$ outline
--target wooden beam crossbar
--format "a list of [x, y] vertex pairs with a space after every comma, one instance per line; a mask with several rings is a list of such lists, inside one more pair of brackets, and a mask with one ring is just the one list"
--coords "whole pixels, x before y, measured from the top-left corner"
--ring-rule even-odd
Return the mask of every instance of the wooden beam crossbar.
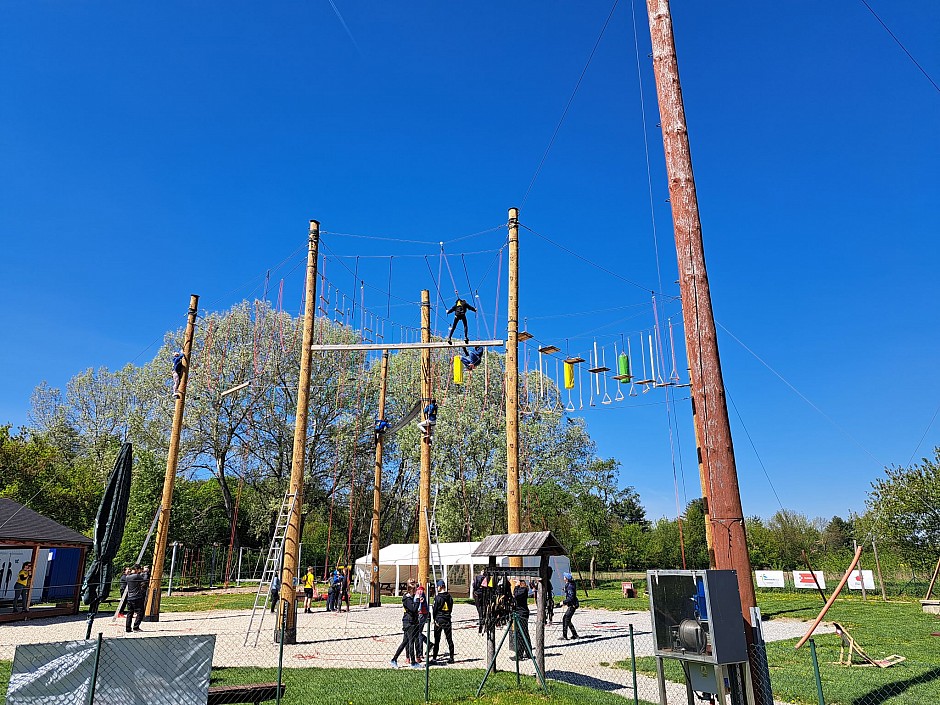
[[351, 351], [419, 349], [444, 349], [451, 348], [458, 351], [463, 347], [502, 347], [506, 344], [504, 340], [472, 340], [468, 343], [458, 342], [460, 343], [449, 344], [445, 341], [441, 341], [424, 343], [420, 342], [412, 343], [380, 343], [358, 344], [315, 344], [310, 346], [312, 351]]

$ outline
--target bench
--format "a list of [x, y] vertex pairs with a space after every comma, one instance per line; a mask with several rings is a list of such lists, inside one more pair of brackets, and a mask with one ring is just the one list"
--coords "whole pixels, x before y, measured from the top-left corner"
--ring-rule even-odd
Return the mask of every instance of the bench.
[[[207, 705], [223, 705], [231, 703], [249, 703], [256, 705], [266, 701], [275, 700], [278, 696], [278, 684], [273, 682], [265, 684], [221, 686], [209, 687]], [[280, 684], [280, 695], [283, 696], [286, 689], [286, 685]]]

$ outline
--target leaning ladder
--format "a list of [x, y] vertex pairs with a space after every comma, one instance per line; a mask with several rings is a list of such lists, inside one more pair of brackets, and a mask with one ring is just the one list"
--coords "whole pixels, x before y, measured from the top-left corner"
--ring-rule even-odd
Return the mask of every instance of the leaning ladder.
[[440, 576], [443, 580], [443, 566], [440, 553], [439, 535], [436, 517], [436, 509], [439, 487], [436, 487], [435, 496], [430, 517], [426, 509], [425, 514], [430, 552], [432, 577], [432, 581], [435, 585], [438, 578], [438, 570], [440, 570]]
[[272, 537], [268, 555], [264, 567], [247, 629], [244, 645], [246, 646], [254, 633], [253, 647], [257, 645], [265, 615], [269, 611], [270, 603], [270, 588], [275, 578], [282, 568], [283, 551], [286, 534], [295, 505], [296, 493], [287, 492], [282, 503]]

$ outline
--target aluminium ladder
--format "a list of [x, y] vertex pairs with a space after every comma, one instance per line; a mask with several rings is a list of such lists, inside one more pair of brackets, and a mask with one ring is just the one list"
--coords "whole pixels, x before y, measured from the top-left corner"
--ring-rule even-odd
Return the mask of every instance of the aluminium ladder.
[[245, 637], [245, 647], [254, 633], [253, 647], [257, 645], [265, 615], [270, 609], [270, 588], [275, 578], [282, 569], [284, 543], [287, 531], [295, 505], [296, 493], [286, 492], [278, 516], [256, 596]]

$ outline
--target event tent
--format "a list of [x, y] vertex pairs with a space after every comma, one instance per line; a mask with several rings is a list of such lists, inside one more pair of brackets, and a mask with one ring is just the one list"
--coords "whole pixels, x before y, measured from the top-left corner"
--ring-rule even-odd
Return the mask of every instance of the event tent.
[[[470, 596], [472, 580], [471, 576], [488, 564], [485, 558], [471, 556], [481, 542], [454, 542], [431, 545], [431, 564], [436, 567], [438, 578], [443, 577], [451, 594]], [[404, 582], [411, 578], [418, 578], [418, 544], [392, 544], [379, 550], [379, 581], [384, 590], [398, 595]], [[553, 571], [552, 589], [555, 596], [564, 594], [563, 573], [570, 571], [570, 562], [566, 556], [552, 556], [549, 564]], [[367, 593], [372, 569], [372, 559], [370, 554], [356, 559], [356, 590]], [[524, 566], [538, 567], [539, 556], [524, 557]], [[509, 566], [509, 557], [497, 557], [497, 565]]]

